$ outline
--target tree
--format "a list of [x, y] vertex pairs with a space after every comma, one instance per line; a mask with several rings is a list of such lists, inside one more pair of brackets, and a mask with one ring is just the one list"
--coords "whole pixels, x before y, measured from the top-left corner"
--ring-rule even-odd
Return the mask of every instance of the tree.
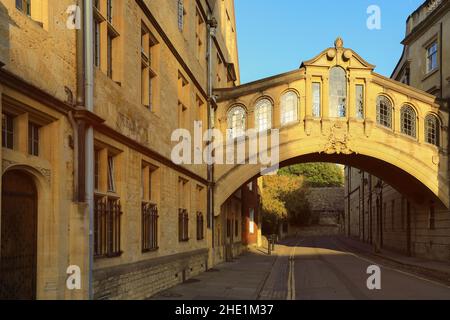
[[305, 180], [305, 184], [309, 187], [339, 187], [343, 186], [344, 182], [344, 178], [343, 171], [338, 165], [329, 163], [308, 163], [306, 164], [298, 164], [283, 168], [279, 170], [278, 174], [282, 176], [302, 176]]
[[310, 207], [306, 197], [307, 189], [304, 185], [304, 178], [297, 176], [269, 176], [263, 177], [262, 200], [263, 233], [268, 234], [277, 233], [278, 227], [281, 222], [288, 220], [291, 224], [300, 225], [305, 225], [309, 223], [310, 215]]

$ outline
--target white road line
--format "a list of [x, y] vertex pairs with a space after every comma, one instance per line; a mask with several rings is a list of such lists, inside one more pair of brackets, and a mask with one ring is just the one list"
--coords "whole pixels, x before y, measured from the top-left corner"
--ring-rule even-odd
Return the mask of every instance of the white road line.
[[338, 244], [334, 241], [335, 244], [344, 252], [355, 257], [356, 258], [369, 263], [373, 265], [377, 265], [380, 266], [385, 269], [400, 273], [410, 277], [416, 278], [416, 279], [428, 282], [445, 288], [450, 289], [450, 286], [428, 279], [418, 276], [414, 274], [410, 273], [390, 267], [387, 266], [376, 262], [366, 258], [360, 256], [352, 252], [350, 252], [344, 249]]

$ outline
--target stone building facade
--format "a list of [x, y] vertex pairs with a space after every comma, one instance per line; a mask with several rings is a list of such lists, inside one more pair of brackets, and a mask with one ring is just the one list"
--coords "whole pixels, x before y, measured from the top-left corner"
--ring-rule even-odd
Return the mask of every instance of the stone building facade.
[[[208, 127], [209, 106], [215, 107], [207, 91], [213, 87], [231, 87], [240, 83], [233, 0], [187, 0], [170, 1], [124, 0], [77, 1], [55, 0], [38, 0], [26, 1], [0, 0], [0, 108], [2, 112], [2, 148], [0, 154], [2, 172], [1, 259], [1, 297], [35, 299], [101, 299], [144, 298], [204, 271], [221, 260], [215, 260], [213, 230], [224, 233], [218, 219], [209, 215], [207, 196], [210, 184], [207, 165], [177, 165], [171, 160], [172, 132], [180, 127], [194, 132], [194, 121], [202, 121], [204, 129]], [[68, 266], [78, 266], [81, 277], [81, 290], [69, 290], [66, 285]], [[92, 27], [92, 32], [83, 32], [83, 27]], [[23, 226], [23, 221], [31, 221], [28, 227]]]
[[344, 187], [330, 187], [328, 188], [310, 188], [308, 191], [307, 199], [310, 204], [312, 214], [311, 217], [311, 224], [328, 225], [338, 225], [341, 218], [344, 212]]
[[[352, 168], [346, 168], [346, 230], [347, 234], [378, 246], [410, 255], [445, 261], [450, 261], [450, 211], [446, 209], [438, 209], [434, 202], [425, 203], [417, 198], [406, 197], [385, 182], [363, 171]], [[448, 114], [450, 98], [450, 40], [450, 1], [427, 0], [408, 17], [406, 24], [406, 35], [403, 41], [404, 49], [401, 57], [392, 75], [393, 79], [435, 95], [442, 114]], [[442, 147], [446, 142], [443, 137], [437, 136], [437, 144]], [[433, 133], [420, 131], [419, 134], [426, 135]], [[437, 119], [439, 125], [445, 119]], [[426, 121], [436, 121], [431, 118]]]

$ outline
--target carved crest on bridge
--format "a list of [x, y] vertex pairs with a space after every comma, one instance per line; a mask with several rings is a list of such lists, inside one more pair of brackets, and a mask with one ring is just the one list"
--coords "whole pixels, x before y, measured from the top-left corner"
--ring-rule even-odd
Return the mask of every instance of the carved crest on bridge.
[[350, 148], [349, 143], [351, 137], [347, 130], [346, 124], [341, 123], [335, 123], [331, 128], [327, 144], [325, 145], [323, 153], [328, 154], [343, 154], [347, 155], [355, 152]]

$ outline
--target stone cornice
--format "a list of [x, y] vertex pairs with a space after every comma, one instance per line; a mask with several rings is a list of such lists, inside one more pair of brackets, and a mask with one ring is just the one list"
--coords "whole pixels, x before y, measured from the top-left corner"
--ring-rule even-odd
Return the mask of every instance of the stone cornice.
[[416, 39], [426, 31], [429, 27], [446, 13], [450, 10], [450, 1], [445, 1], [431, 13], [421, 22], [416, 26], [410, 32], [401, 43], [404, 45], [408, 45]]
[[69, 111], [74, 111], [74, 106], [62, 101], [39, 88], [27, 82], [19, 77], [4, 69], [0, 69], [0, 83], [25, 95], [63, 114], [67, 115]]

